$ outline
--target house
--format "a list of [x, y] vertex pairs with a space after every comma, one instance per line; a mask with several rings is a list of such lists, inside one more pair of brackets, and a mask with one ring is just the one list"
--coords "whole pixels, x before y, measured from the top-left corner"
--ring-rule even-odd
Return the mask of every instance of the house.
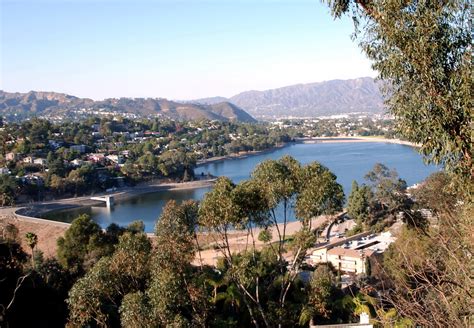
[[341, 247], [336, 247], [329, 250], [328, 249], [326, 261], [327, 262], [331, 263], [334, 267], [339, 269], [340, 271], [345, 272], [357, 274], [366, 273], [366, 263], [367, 259], [371, 257], [374, 253], [374, 251], [369, 249], [363, 250], [359, 250], [349, 249]]
[[84, 163], [84, 161], [80, 159], [75, 159], [71, 161], [70, 164], [72, 164], [74, 166], [78, 167], [83, 165]]
[[88, 159], [93, 162], [95, 163], [99, 162], [103, 162], [105, 159], [105, 155], [102, 153], [91, 153], [93, 154], [89, 154]]
[[366, 273], [366, 261], [378, 254], [382, 254], [395, 239], [390, 232], [384, 232], [379, 234], [375, 234], [363, 233], [346, 238], [338, 239], [337, 241], [325, 244], [312, 250], [307, 261], [310, 265], [316, 265], [320, 263], [331, 263], [335, 268], [347, 273], [356, 274], [361, 274]]
[[119, 155], [110, 155], [106, 156], [107, 159], [113, 163], [118, 164], [123, 164], [124, 160], [123, 162], [123, 157]]
[[32, 185], [36, 185], [40, 186], [44, 185], [44, 180], [39, 176], [33, 174], [29, 174], [21, 177], [21, 179], [22, 183]]
[[39, 165], [45, 165], [47, 164], [47, 160], [43, 158], [37, 158], [33, 160], [33, 163]]
[[373, 328], [373, 324], [370, 324], [370, 319], [369, 315], [365, 312], [360, 313], [360, 318], [358, 323], [351, 323], [335, 324], [319, 325], [315, 325], [311, 323], [310, 323], [309, 327], [312, 328]]
[[60, 141], [53, 140], [49, 140], [48, 142], [51, 147], [55, 149], [57, 149], [61, 147], [64, 143]]
[[34, 158], [30, 156], [28, 156], [23, 159], [23, 163], [33, 164], [34, 160]]
[[80, 145], [72, 145], [68, 148], [72, 151], [74, 151], [80, 153], [85, 153], [87, 149], [87, 146], [82, 144]]
[[14, 153], [12, 152], [8, 152], [10, 153], [7, 153], [5, 157], [6, 161], [16, 161], [17, 157], [18, 156]]

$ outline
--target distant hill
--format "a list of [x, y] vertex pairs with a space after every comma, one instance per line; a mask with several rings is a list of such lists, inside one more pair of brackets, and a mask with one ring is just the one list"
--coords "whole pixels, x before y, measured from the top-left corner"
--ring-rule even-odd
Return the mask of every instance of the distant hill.
[[19, 119], [30, 116], [53, 117], [58, 116], [75, 118], [81, 111], [86, 114], [92, 111], [135, 114], [141, 116], [160, 116], [183, 120], [198, 119], [233, 120], [247, 122], [253, 122], [255, 117], [262, 119], [288, 117], [310, 117], [362, 112], [378, 114], [385, 111], [382, 97], [377, 83], [371, 78], [366, 77], [348, 80], [335, 80], [306, 84], [300, 84], [262, 91], [245, 91], [230, 98], [214, 97], [188, 101], [172, 101], [161, 98], [115, 98], [99, 101], [53, 92], [45, 92], [11, 93], [0, 91], [0, 114], [8, 119], [14, 118]]
[[85, 98], [80, 98], [66, 94], [51, 92], [37, 92], [33, 91], [26, 93], [11, 93], [0, 91], [0, 114], [10, 119], [35, 116], [48, 118], [60, 116], [65, 117], [75, 117], [95, 112], [108, 112], [120, 114], [133, 114], [144, 117], [159, 116], [182, 120], [205, 119], [228, 121], [233, 120], [247, 122], [252, 122], [256, 120], [236, 105], [225, 102], [211, 104], [183, 103], [160, 98], [116, 98], [97, 101]]
[[[256, 118], [301, 117], [306, 117], [323, 116], [357, 112], [380, 113], [384, 112], [383, 100], [377, 84], [372, 78], [365, 77], [348, 80], [334, 80], [322, 82], [306, 84], [300, 84], [274, 89], [262, 91], [249, 91], [243, 92], [228, 99], [232, 103], [240, 107]], [[211, 103], [215, 98], [205, 98], [207, 99], [196, 100], [195, 103]], [[221, 101], [223, 98], [216, 98]]]

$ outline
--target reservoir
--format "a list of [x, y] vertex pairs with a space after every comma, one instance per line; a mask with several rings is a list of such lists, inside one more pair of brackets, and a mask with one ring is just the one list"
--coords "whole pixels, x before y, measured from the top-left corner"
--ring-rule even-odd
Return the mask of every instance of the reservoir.
[[[337, 177], [338, 182], [343, 186], [346, 197], [349, 195], [353, 179], [363, 184], [365, 174], [373, 168], [374, 164], [381, 163], [392, 169], [396, 169], [400, 177], [406, 181], [409, 186], [421, 181], [440, 168], [424, 164], [421, 155], [413, 148], [409, 146], [379, 142], [337, 142], [339, 143], [294, 144], [269, 152], [237, 159], [229, 159], [219, 162], [210, 163], [199, 166], [195, 170], [196, 175], [209, 173], [215, 176], [226, 176], [230, 178], [236, 183], [249, 178], [252, 171], [260, 162], [269, 159], [278, 159], [285, 155], [290, 155], [303, 164], [318, 161], [330, 169]], [[140, 195], [118, 203], [110, 210], [104, 207], [87, 207], [64, 212], [50, 213], [45, 215], [45, 218], [62, 221], [69, 222], [80, 214], [87, 213], [105, 229], [111, 222], [124, 226], [135, 220], [140, 220], [144, 221], [147, 232], [152, 232], [156, 221], [167, 201], [173, 199], [179, 201], [190, 199], [200, 200], [210, 188], [192, 189], [164, 191]]]

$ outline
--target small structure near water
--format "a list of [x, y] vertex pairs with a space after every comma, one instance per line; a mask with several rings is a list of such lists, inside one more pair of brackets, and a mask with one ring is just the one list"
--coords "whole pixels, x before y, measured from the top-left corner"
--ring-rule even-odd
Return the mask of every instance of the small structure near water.
[[91, 200], [102, 201], [106, 203], [106, 207], [108, 208], [112, 208], [114, 205], [114, 197], [112, 196], [104, 196], [102, 197], [91, 197]]

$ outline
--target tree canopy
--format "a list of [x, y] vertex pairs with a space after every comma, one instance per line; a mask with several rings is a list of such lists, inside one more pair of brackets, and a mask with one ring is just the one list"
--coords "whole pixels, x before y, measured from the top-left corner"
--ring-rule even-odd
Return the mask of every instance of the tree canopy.
[[472, 108], [471, 85], [472, 76], [471, 59], [472, 54], [471, 15], [471, 2], [466, 0], [438, 1], [358, 0], [326, 0], [330, 7], [334, 16], [350, 15], [356, 23], [356, 31], [355, 35], [368, 58], [372, 60], [373, 67], [378, 73], [384, 87], [387, 105], [391, 113], [395, 116], [399, 132], [409, 140], [420, 144], [422, 152], [428, 161], [443, 164], [449, 170], [463, 176], [474, 176], [472, 161]]

